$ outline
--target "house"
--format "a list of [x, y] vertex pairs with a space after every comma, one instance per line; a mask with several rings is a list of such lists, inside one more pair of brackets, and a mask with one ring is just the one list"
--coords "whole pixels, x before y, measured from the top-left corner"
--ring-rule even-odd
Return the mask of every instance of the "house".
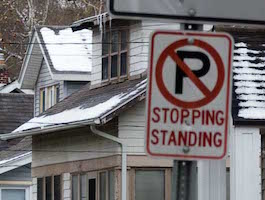
[[[21, 71], [18, 80], [12, 82], [0, 88], [0, 134], [12, 131], [35, 115], [49, 108], [57, 102], [89, 82], [91, 64], [90, 57], [91, 45], [85, 44], [91, 42], [90, 31], [85, 30], [73, 33], [70, 27], [37, 27], [34, 31]], [[21, 199], [32, 200], [32, 190], [31, 167], [32, 156], [31, 145], [31, 137], [23, 137], [25, 138], [15, 139], [8, 142], [1, 141], [0, 164], [0, 200], [9, 197], [17, 200]], [[76, 55], [69, 54], [72, 50], [76, 51]], [[78, 46], [72, 46], [77, 42]]]
[[235, 29], [229, 30], [234, 37], [236, 42], [234, 53], [234, 73], [233, 77], [234, 81], [233, 88], [233, 104], [232, 108], [233, 120], [233, 127], [231, 133], [230, 143], [231, 155], [230, 165], [231, 181], [231, 199], [236, 200], [241, 200], [252, 199], [263, 200], [265, 196], [264, 167], [264, 121], [265, 123], [264, 107], [265, 103], [264, 96], [265, 65], [264, 60], [265, 41], [264, 39], [265, 33], [264, 29], [250, 29], [239, 28]]
[[[31, 168], [32, 157], [31, 154], [31, 137], [27, 137], [23, 138], [14, 139], [9, 141], [0, 141], [0, 200], [4, 200], [9, 198], [19, 200], [30, 200], [32, 192], [31, 191], [32, 187]], [[33, 117], [33, 107], [34, 97], [33, 95], [19, 94], [0, 94], [0, 134], [12, 131]]]
[[79, 89], [90, 81], [91, 71], [91, 31], [86, 29], [79, 31], [73, 32], [70, 27], [43, 27], [39, 26], [34, 29], [21, 70], [17, 81], [15, 81], [13, 85], [8, 86], [0, 92], [11, 91], [17, 88], [22, 91], [34, 91], [35, 98], [34, 99], [34, 107], [35, 105], [34, 115], [37, 115], [46, 110], [75, 91]]
[[[47, 200], [51, 199], [78, 200], [91, 199], [95, 200], [120, 199], [140, 199], [167, 200], [178, 196], [174, 188], [182, 189], [183, 185], [171, 185], [176, 183], [177, 176], [175, 168], [181, 169], [182, 163], [177, 164], [172, 160], [151, 158], [146, 156], [144, 148], [145, 120], [146, 70], [148, 66], [149, 35], [156, 28], [179, 29], [179, 25], [155, 22], [112, 19], [111, 20], [106, 13], [101, 15], [82, 20], [74, 24], [75, 31], [82, 31], [84, 27], [89, 27], [93, 32], [92, 42], [93, 46], [91, 72], [89, 78], [90, 82], [74, 93], [47, 110], [40, 109], [44, 103], [36, 103], [43, 98], [42, 93], [36, 85], [44, 80], [42, 76], [36, 76], [35, 93], [35, 117], [9, 134], [1, 136], [1, 139], [7, 139], [32, 136], [32, 157], [33, 199], [40, 199]], [[209, 161], [199, 161], [198, 166], [188, 165], [194, 168], [192, 179], [197, 181], [192, 181], [189, 187], [192, 192], [188, 198], [196, 200], [197, 194], [199, 200], [211, 200], [215, 197], [216, 193], [220, 193], [216, 200], [225, 198], [225, 186], [226, 179], [225, 160], [215, 162]], [[27, 80], [26, 75], [24, 79], [26, 85]]]

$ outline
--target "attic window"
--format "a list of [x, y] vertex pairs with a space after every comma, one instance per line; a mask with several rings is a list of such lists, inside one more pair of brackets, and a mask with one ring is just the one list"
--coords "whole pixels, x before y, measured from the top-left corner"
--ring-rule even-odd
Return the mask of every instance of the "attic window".
[[110, 80], [125, 77], [127, 76], [128, 68], [128, 58], [127, 60], [128, 52], [128, 41], [128, 31], [126, 30], [120, 30], [118, 31], [111, 31], [104, 34], [102, 42], [102, 80]]
[[59, 102], [59, 85], [53, 85], [55, 86], [51, 86], [44, 88], [40, 89], [40, 113], [44, 112], [46, 110], [54, 105]]

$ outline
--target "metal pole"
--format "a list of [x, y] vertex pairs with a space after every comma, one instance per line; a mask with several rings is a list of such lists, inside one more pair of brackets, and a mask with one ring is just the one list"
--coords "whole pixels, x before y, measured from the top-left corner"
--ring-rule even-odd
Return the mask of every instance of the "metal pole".
[[[172, 200], [196, 200], [198, 199], [197, 186], [197, 162], [195, 161], [179, 161], [175, 160], [174, 163], [172, 176]], [[180, 27], [181, 30], [185, 30], [202, 31], [203, 29], [203, 25], [199, 24], [181, 24]], [[187, 147], [183, 150], [189, 151], [189, 147]]]

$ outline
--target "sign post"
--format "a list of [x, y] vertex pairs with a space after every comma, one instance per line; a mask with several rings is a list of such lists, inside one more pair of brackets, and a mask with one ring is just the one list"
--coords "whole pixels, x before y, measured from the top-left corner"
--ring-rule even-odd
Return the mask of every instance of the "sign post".
[[180, 21], [186, 23], [197, 23], [202, 24], [206, 22], [211, 23], [234, 24], [244, 23], [245, 24], [256, 24], [265, 25], [265, 14], [264, 16], [265, 5], [263, 0], [257, 0], [253, 1], [245, 0], [195, 0], [147, 0], [109, 0], [109, 11], [113, 16], [126, 18], [133, 19], [154, 18], [170, 20], [176, 21]]
[[148, 84], [146, 150], [149, 155], [157, 157], [167, 157], [192, 160], [203, 159], [221, 159], [226, 155], [231, 99], [231, 85], [233, 40], [228, 34], [220, 33], [185, 32], [155, 31], [151, 38], [149, 79]]

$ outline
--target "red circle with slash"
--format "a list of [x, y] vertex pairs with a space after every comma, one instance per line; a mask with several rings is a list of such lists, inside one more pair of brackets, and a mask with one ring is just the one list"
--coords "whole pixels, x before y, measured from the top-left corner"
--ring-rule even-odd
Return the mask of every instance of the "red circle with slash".
[[[201, 107], [209, 103], [216, 98], [220, 91], [223, 85], [225, 73], [224, 66], [223, 62], [218, 52], [209, 44], [201, 40], [195, 39], [191, 45], [186, 38], [173, 43], [166, 48], [161, 54], [157, 62], [155, 74], [158, 88], [164, 97], [171, 103], [176, 106], [184, 108], [196, 108]], [[179, 48], [186, 46], [190, 46], [192, 45], [203, 49], [211, 55], [215, 62], [217, 67], [217, 81], [212, 91], [209, 90], [205, 85], [192, 71], [179, 57], [174, 51]], [[163, 77], [163, 70], [165, 61], [170, 56], [187, 76], [204, 95], [204, 98], [199, 100], [190, 102], [181, 100], [172, 95], [167, 88], [164, 82]]]

